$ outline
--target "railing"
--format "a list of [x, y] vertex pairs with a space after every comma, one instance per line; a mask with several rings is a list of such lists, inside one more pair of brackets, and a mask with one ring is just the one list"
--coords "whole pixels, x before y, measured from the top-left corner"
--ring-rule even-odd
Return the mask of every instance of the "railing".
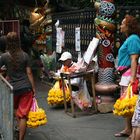
[[80, 27], [80, 31], [81, 45], [81, 49], [82, 53], [86, 50], [90, 42], [95, 35], [95, 24], [94, 26], [95, 10], [93, 9], [85, 9], [83, 10], [72, 11], [61, 13], [56, 13], [52, 15], [53, 23], [52, 45], [54, 48], [52, 49], [55, 49], [56, 43], [56, 34], [55, 23], [59, 18], [60, 22], [60, 26], [65, 32], [65, 43], [64, 50], [70, 51], [72, 53], [74, 61], [75, 60], [76, 60], [78, 55], [76, 51], [75, 50], [75, 29], [76, 27]]
[[[89, 44], [89, 43], [95, 35], [96, 30], [95, 29], [94, 20], [96, 16], [96, 12], [94, 8], [86, 8], [88, 9], [73, 11], [59, 13], [55, 13], [52, 15], [53, 25], [52, 44], [54, 50], [56, 50], [56, 34], [55, 23], [59, 18], [60, 22], [60, 25], [65, 32], [65, 45], [64, 50], [67, 50], [71, 52], [74, 58], [72, 59], [77, 60], [77, 53], [75, 50], [75, 29], [76, 27], [80, 27], [81, 31], [80, 35], [81, 39], [81, 49], [82, 53], [86, 50]], [[123, 42], [122, 37], [121, 35], [120, 37], [120, 30], [119, 26], [120, 26], [122, 20], [126, 14], [130, 14], [140, 18], [140, 7], [139, 5], [137, 6], [116, 6], [116, 19], [115, 17], [116, 24], [115, 41], [115, 48], [119, 48], [122, 42]], [[117, 51], [116, 52], [117, 54]]]
[[0, 139], [3, 140], [13, 140], [13, 129], [14, 131], [13, 126], [13, 119], [14, 121], [13, 116], [13, 88], [4, 77], [0, 74]]

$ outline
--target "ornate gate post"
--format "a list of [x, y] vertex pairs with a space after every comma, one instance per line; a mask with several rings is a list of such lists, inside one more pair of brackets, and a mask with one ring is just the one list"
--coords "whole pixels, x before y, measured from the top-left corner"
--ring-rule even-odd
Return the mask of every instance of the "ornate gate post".
[[100, 112], [108, 112], [112, 111], [112, 109], [114, 102], [113, 94], [115, 91], [117, 87], [117, 86], [114, 82], [114, 74], [113, 74], [115, 66], [114, 65], [114, 56], [113, 52], [114, 44], [114, 32], [116, 28], [114, 19], [115, 17], [115, 8], [114, 1], [112, 0], [99, 0], [94, 3], [96, 9], [97, 15], [95, 19], [96, 33], [96, 37], [100, 39], [100, 44], [98, 50], [98, 64], [99, 68], [98, 75], [98, 81], [95, 86], [96, 92], [100, 101], [98, 104], [98, 108]]

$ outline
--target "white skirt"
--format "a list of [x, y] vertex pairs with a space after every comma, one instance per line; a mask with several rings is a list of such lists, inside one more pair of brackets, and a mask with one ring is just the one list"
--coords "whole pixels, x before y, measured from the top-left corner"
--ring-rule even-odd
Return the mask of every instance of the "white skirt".
[[128, 76], [122, 76], [119, 84], [121, 86], [128, 86], [130, 81], [130, 78], [132, 77]]

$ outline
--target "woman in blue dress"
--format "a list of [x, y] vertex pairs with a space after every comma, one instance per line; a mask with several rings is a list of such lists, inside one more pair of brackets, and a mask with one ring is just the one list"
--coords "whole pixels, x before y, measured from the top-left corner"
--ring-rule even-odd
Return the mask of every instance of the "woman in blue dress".
[[[138, 59], [140, 55], [140, 29], [138, 21], [136, 18], [130, 15], [126, 15], [124, 19], [122, 21], [120, 28], [120, 32], [123, 33], [126, 37], [126, 39], [120, 48], [118, 54], [118, 70], [121, 71], [125, 69], [128, 69], [122, 74], [120, 83], [119, 83], [121, 87], [121, 93], [122, 95], [127, 88], [129, 84], [134, 82], [136, 78], [139, 78], [140, 80], [140, 67], [138, 64]], [[132, 118], [131, 116], [125, 118], [126, 121], [124, 129], [120, 132], [114, 135], [117, 137], [130, 136], [132, 131], [132, 126], [131, 122]]]

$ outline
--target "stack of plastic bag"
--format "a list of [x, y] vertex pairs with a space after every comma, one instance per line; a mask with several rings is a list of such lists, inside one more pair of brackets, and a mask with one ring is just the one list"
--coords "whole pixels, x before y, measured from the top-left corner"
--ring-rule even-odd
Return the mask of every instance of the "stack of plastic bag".
[[27, 127], [34, 128], [39, 127], [37, 126], [43, 125], [47, 123], [47, 119], [45, 111], [41, 108], [39, 108], [37, 102], [35, 98], [33, 98], [33, 102], [30, 110], [28, 115], [27, 126]]
[[[47, 101], [49, 105], [60, 105], [64, 104], [64, 98], [63, 93], [61, 80], [57, 81], [56, 81], [55, 85], [50, 89], [48, 94]], [[70, 100], [70, 92], [68, 87], [66, 83], [65, 85], [64, 89], [65, 87], [66, 102], [69, 102]]]
[[137, 98], [138, 100], [138, 95], [135, 95], [132, 90], [132, 86], [130, 85], [129, 85], [126, 91], [122, 95], [116, 102], [114, 105], [114, 109], [113, 111], [114, 115], [116, 115], [126, 117], [130, 116], [130, 118], [133, 114], [135, 109]]
[[72, 97], [75, 104], [82, 110], [86, 110], [88, 108], [92, 107], [92, 101], [87, 88], [86, 81], [84, 80], [79, 90], [80, 91], [72, 91]]

